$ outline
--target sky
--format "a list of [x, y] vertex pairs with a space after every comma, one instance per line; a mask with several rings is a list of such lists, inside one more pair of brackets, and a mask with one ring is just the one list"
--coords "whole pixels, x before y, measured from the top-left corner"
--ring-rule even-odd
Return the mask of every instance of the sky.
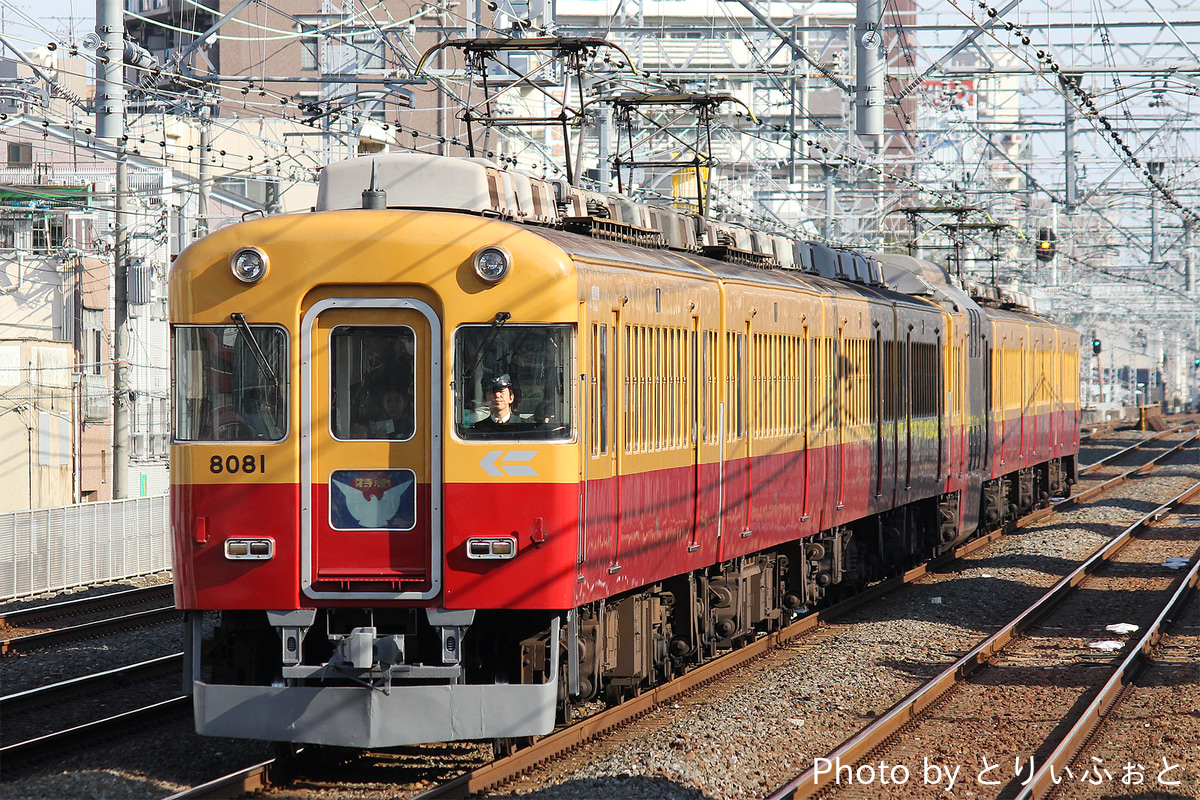
[[22, 44], [32, 42], [29, 47], [47, 42], [44, 29], [59, 34], [61, 42], [70, 31], [77, 40], [94, 28], [96, 0], [0, 0], [0, 10], [3, 20], [3, 33]]

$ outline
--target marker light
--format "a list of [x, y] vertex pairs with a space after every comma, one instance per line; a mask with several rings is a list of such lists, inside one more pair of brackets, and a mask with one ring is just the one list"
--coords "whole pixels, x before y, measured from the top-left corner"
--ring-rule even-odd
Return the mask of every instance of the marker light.
[[224, 553], [226, 558], [232, 560], [268, 560], [273, 557], [274, 543], [272, 539], [266, 538], [236, 538], [226, 540], [224, 546]]
[[470, 560], [489, 560], [510, 559], [515, 556], [517, 548], [515, 539], [511, 537], [490, 537], [486, 538], [468, 538], [467, 543], [467, 555]]
[[473, 260], [475, 272], [481, 279], [490, 283], [496, 283], [507, 275], [511, 266], [511, 257], [504, 249], [494, 246], [490, 246], [481, 249], [475, 253]]
[[268, 258], [265, 253], [256, 248], [251, 247], [238, 250], [231, 259], [231, 270], [237, 279], [245, 283], [253, 283], [261, 279], [266, 273], [268, 266]]

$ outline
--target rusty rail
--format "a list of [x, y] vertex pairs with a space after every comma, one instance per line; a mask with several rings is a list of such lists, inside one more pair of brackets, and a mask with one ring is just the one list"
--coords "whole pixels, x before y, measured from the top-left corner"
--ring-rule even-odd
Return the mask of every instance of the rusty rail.
[[1118, 702], [1125, 688], [1143, 668], [1168, 623], [1186, 604], [1200, 583], [1200, 558], [1193, 558], [1190, 569], [1156, 619], [1136, 645], [1121, 663], [1080, 717], [1018, 795], [1016, 800], [1040, 800], [1049, 796], [1055, 787], [1051, 769], [1072, 763]]

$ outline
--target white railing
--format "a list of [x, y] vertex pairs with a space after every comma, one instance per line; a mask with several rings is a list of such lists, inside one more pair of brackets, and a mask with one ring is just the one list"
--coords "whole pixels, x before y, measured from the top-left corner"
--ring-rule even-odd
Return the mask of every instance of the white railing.
[[0, 513], [0, 601], [102, 582], [121, 580], [166, 570], [171, 566], [170, 517], [167, 495]]

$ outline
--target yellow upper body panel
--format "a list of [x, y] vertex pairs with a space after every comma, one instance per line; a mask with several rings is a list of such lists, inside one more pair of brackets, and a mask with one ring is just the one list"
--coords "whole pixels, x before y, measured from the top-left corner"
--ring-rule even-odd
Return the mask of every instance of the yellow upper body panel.
[[[446, 331], [462, 321], [489, 322], [497, 308], [511, 312], [513, 322], [574, 321], [578, 294], [572, 262], [565, 252], [528, 228], [466, 214], [387, 210], [355, 210], [284, 215], [257, 219], [220, 230], [187, 248], [172, 266], [169, 277], [173, 324], [216, 324], [228, 322], [232, 312], [246, 313], [248, 323], [277, 323], [292, 329], [304, 309], [324, 286], [373, 286], [427, 286], [445, 315]], [[494, 286], [475, 276], [471, 256], [484, 246], [499, 246], [512, 254], [512, 271]], [[270, 259], [266, 275], [255, 284], [241, 284], [229, 269], [232, 255], [242, 247], [256, 247]]]

